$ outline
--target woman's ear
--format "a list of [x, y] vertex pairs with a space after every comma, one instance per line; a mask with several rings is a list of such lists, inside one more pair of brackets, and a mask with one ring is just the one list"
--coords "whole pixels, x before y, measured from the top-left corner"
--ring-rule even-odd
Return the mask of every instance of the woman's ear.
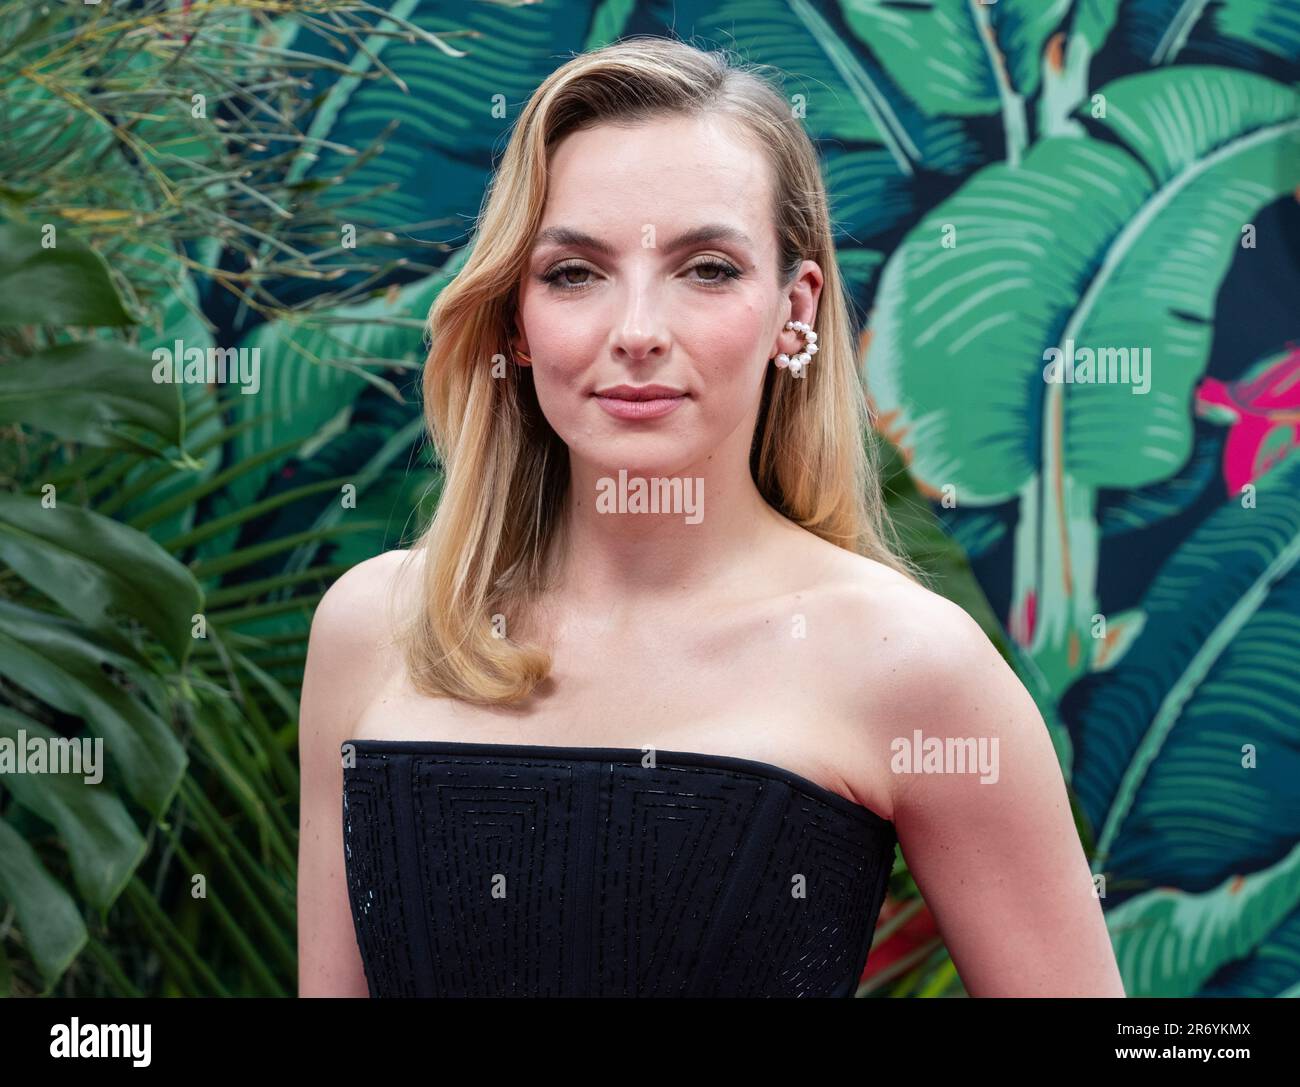
[[511, 323], [512, 330], [509, 342], [512, 357], [518, 365], [531, 365], [532, 361], [528, 351], [527, 339], [519, 325], [517, 313]]

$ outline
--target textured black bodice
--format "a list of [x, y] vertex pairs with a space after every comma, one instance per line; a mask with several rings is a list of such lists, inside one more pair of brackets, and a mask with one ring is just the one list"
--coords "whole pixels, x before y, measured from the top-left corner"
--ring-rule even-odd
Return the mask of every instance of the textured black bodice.
[[345, 745], [343, 810], [346, 879], [356, 934], [371, 996], [853, 996], [864, 967], [894, 858], [895, 826], [866, 808], [783, 768], [758, 761], [703, 753], [657, 750], [653, 767], [644, 767], [640, 749], [350, 739]]

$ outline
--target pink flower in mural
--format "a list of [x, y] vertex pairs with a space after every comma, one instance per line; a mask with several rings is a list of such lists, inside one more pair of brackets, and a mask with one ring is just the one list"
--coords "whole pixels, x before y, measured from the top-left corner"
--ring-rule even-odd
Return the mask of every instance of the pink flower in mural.
[[1226, 423], [1230, 428], [1224, 451], [1223, 474], [1228, 494], [1237, 494], [1243, 485], [1259, 478], [1300, 442], [1300, 347], [1291, 347], [1286, 351], [1263, 361], [1240, 380], [1227, 383], [1211, 378], [1204, 381], [1197, 391], [1196, 408], [1198, 415]]

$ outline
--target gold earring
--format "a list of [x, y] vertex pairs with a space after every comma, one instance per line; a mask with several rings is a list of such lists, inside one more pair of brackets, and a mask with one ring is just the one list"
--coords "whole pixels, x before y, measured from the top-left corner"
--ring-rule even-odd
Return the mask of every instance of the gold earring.
[[531, 357], [522, 351], [516, 351], [515, 354], [516, 358], [522, 360], [528, 364], [532, 364], [532, 360]]

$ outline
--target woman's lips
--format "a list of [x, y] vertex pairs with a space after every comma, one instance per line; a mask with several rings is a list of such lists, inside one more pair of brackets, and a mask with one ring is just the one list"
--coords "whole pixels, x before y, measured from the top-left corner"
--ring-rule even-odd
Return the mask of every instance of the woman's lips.
[[686, 395], [636, 400], [632, 400], [595, 394], [595, 399], [607, 412], [617, 418], [634, 420], [660, 417], [671, 412], [687, 399]]

